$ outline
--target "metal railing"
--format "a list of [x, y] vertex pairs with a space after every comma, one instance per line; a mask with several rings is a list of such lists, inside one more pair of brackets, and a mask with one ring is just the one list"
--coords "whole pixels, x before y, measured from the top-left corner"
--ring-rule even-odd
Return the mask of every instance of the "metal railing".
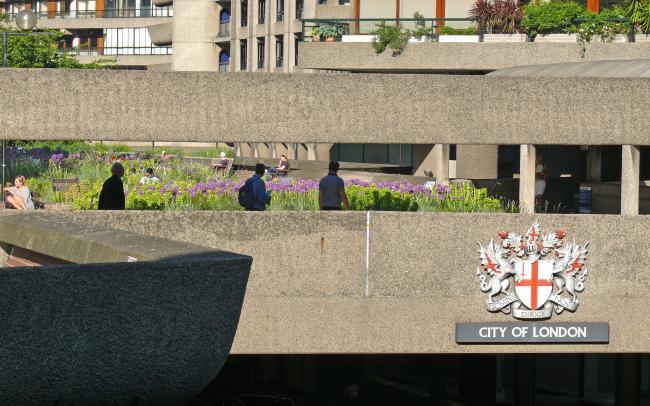
[[[309, 38], [313, 41], [326, 40], [317, 31], [336, 32], [336, 36], [332, 37], [334, 41], [342, 41], [347, 39], [343, 36], [372, 36], [380, 25], [398, 25], [405, 30], [409, 30], [413, 36], [423, 41], [438, 41], [442, 37], [464, 35], [473, 37], [471, 42], [485, 42], [485, 35], [500, 34], [512, 34], [508, 32], [500, 32], [494, 29], [486, 30], [478, 20], [469, 18], [426, 18], [422, 19], [406, 18], [363, 18], [357, 19], [350, 18], [346, 19], [300, 19], [302, 27], [300, 40], [304, 41]], [[612, 18], [605, 21], [616, 23], [629, 23], [630, 19], [622, 18]], [[518, 32], [521, 41], [532, 41], [529, 37], [523, 32]], [[578, 18], [573, 21], [578, 25], [590, 19]], [[631, 38], [633, 33], [633, 26], [629, 33], [623, 34]]]
[[[173, 7], [150, 7], [152, 8], [130, 9], [115, 9], [93, 10], [63, 11], [34, 11], [38, 19], [65, 19], [88, 18], [143, 18], [166, 17], [173, 17]], [[6, 13], [11, 20], [16, 17], [17, 12]]]
[[276, 59], [276, 67], [279, 68], [283, 67], [283, 56], [277, 56]]
[[230, 22], [229, 20], [227, 21], [221, 21], [220, 23], [218, 37], [229, 37], [230, 35], [229, 29], [230, 27]]
[[71, 55], [84, 56], [105, 56], [109, 57], [112, 56], [135, 55], [150, 55], [154, 56], [159, 55], [172, 55], [172, 46], [164, 46], [160, 47], [156, 46], [128, 46], [114, 47], [106, 46], [102, 47], [94, 46], [80, 46], [82, 47], [70, 48], [64, 48], [64, 52]]
[[220, 62], [219, 65], [219, 72], [222, 73], [226, 73], [230, 71], [230, 66], [229, 62]]

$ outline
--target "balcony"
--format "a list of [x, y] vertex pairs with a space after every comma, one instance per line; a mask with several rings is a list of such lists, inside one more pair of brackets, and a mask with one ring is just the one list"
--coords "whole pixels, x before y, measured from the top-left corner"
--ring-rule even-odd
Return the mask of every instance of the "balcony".
[[[93, 10], [61, 11], [36, 11], [34, 12], [38, 19], [66, 19], [121, 18], [146, 18], [169, 17], [173, 17], [173, 7], [150, 7], [148, 8], [127, 8], [115, 9]], [[14, 19], [17, 13], [7, 13], [10, 19]]]
[[226, 21], [221, 21], [219, 27], [219, 31], [217, 35], [218, 38], [230, 37], [230, 20]]
[[[576, 34], [553, 34], [543, 37], [539, 36], [533, 41], [526, 35], [520, 34], [486, 33], [471, 19], [454, 19], [387, 19], [302, 19], [302, 41], [299, 45], [299, 68], [346, 71], [376, 71], [392, 72], [425, 71], [485, 72], [507, 67], [549, 63], [606, 60], [627, 60], [647, 58], [650, 53], [650, 37], [636, 35], [617, 35], [610, 44], [597, 41], [586, 42], [583, 50]], [[381, 23], [388, 25], [399, 24], [404, 30], [408, 29], [412, 33], [399, 52], [389, 49], [378, 53], [371, 43], [376, 38], [374, 32]], [[458, 27], [474, 25], [475, 28], [448, 28], [452, 25]], [[414, 31], [423, 35], [413, 36]]]

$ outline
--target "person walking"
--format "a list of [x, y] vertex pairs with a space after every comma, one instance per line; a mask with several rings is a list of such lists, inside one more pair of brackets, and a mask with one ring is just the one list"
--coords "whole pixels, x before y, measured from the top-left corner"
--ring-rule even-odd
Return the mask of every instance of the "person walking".
[[99, 198], [98, 207], [99, 210], [125, 210], [125, 198], [122, 178], [124, 175], [125, 170], [122, 164], [117, 162], [112, 165], [111, 170], [112, 176], [104, 182]]
[[320, 180], [319, 187], [319, 204], [320, 210], [326, 211], [333, 210], [341, 210], [341, 202], [345, 205], [346, 209], [350, 209], [349, 202], [344, 187], [344, 182], [337, 174], [339, 167], [339, 162], [335, 161], [331, 161], [329, 164], [329, 174]]
[[271, 201], [271, 197], [269, 193], [267, 193], [265, 183], [262, 177], [264, 175], [266, 168], [264, 164], [258, 163], [255, 168], [255, 173], [251, 178], [247, 179], [245, 183], [239, 190], [239, 204], [244, 207], [246, 211], [265, 211], [268, 205]]

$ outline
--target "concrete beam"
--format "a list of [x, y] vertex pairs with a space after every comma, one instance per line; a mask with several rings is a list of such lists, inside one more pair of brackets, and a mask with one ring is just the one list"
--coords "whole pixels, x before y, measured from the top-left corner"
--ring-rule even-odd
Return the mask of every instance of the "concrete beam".
[[535, 170], [536, 148], [532, 145], [520, 145], [520, 167], [519, 190], [519, 205], [520, 213], [525, 213], [529, 214], [535, 212]]
[[50, 29], [77, 30], [94, 29], [119, 28], [140, 28], [172, 21], [172, 17], [154, 17], [138, 18], [69, 18], [61, 19], [57, 18], [53, 19], [42, 18], [37, 21], [37, 28]]
[[0, 88], [5, 89], [0, 117], [3, 124], [0, 139], [75, 139], [121, 141], [287, 142], [312, 143], [518, 144], [649, 145], [646, 124], [650, 79], [542, 78], [513, 78], [469, 76], [340, 74], [334, 75], [276, 74], [224, 74], [204, 72], [101, 71], [50, 69], [1, 69]]
[[[367, 353], [566, 353], [566, 345], [459, 345], [454, 342], [455, 322], [514, 322], [513, 316], [485, 311], [486, 294], [481, 292], [475, 274], [478, 259], [477, 242], [499, 241], [498, 232], [502, 229], [524, 234], [538, 215], [470, 213], [407, 213], [371, 212], [369, 228], [367, 214], [362, 212], [327, 213], [323, 212], [193, 212], [191, 216], [181, 212], [126, 212], [120, 213], [86, 212], [63, 212], [56, 215], [95, 225], [158, 237], [171, 235], [179, 241], [241, 252], [254, 258], [242, 314], [233, 349], [236, 354]], [[575, 313], [553, 314], [552, 322], [610, 322], [610, 345], [570, 345], [571, 351], [597, 353], [650, 352], [650, 335], [645, 310], [650, 306], [650, 290], [638, 287], [650, 285], [650, 273], [637, 270], [650, 268], [650, 239], [644, 238], [650, 225], [650, 216], [572, 215], [540, 214], [542, 232], [561, 229], [567, 233], [566, 241], [591, 242], [587, 262], [590, 274], [584, 292], [579, 294], [580, 305]], [[284, 238], [274, 241], [274, 249], [268, 249], [268, 230], [284, 229]], [[614, 249], [617, 261], [611, 261]]]
[[547, 43], [532, 43], [528, 42], [516, 43], [410, 43], [398, 57], [393, 57], [389, 51], [377, 56], [370, 43], [323, 43], [301, 42], [299, 46], [299, 67], [305, 69], [356, 71], [467, 71], [475, 70], [490, 71], [514, 66], [607, 60], [624, 60], [641, 59], [650, 57], [650, 43], [623, 43], [611, 44], [595, 42], [587, 45], [587, 50], [583, 59], [577, 44]]
[[639, 197], [640, 175], [640, 150], [638, 146], [630, 145], [622, 145], [622, 162], [621, 185], [621, 214], [626, 215], [635, 215], [639, 214]]

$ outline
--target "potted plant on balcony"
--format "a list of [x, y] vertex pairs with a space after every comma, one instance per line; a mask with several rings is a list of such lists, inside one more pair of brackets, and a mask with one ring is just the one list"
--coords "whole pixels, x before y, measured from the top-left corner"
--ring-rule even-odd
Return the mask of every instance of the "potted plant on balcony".
[[414, 29], [411, 33], [411, 37], [408, 42], [430, 42], [432, 39], [433, 30], [432, 27], [426, 27], [426, 22], [423, 15], [419, 12], [416, 11], [413, 15], [414, 23]]
[[372, 45], [377, 54], [381, 54], [389, 47], [392, 51], [392, 56], [397, 56], [402, 53], [409, 41], [410, 33], [408, 30], [403, 30], [399, 24], [395, 25], [387, 25], [382, 21], [372, 33], [374, 36], [372, 41]]
[[520, 24], [522, 16], [520, 8], [516, 0], [476, 0], [469, 12], [469, 16], [477, 22], [483, 34], [483, 42], [527, 42], [527, 37], [522, 32]]
[[574, 21], [583, 14], [583, 7], [575, 1], [566, 1], [564, 2], [542, 2], [536, 3], [532, 2], [524, 6], [523, 17], [521, 21], [521, 26], [526, 33], [536, 42], [563, 42], [578, 43], [577, 27]]
[[468, 27], [464, 28], [455, 28], [448, 26], [441, 26], [440, 29], [439, 42], [480, 42], [480, 37], [477, 31], [477, 27], [473, 26]]
[[318, 31], [321, 37], [321, 38], [325, 38], [327, 42], [334, 42], [335, 39], [338, 35], [338, 30], [336, 26], [334, 25], [329, 24], [325, 24], [318, 27]]
[[320, 35], [318, 27], [313, 27], [312, 26], [311, 31], [312, 42], [320, 42]]

